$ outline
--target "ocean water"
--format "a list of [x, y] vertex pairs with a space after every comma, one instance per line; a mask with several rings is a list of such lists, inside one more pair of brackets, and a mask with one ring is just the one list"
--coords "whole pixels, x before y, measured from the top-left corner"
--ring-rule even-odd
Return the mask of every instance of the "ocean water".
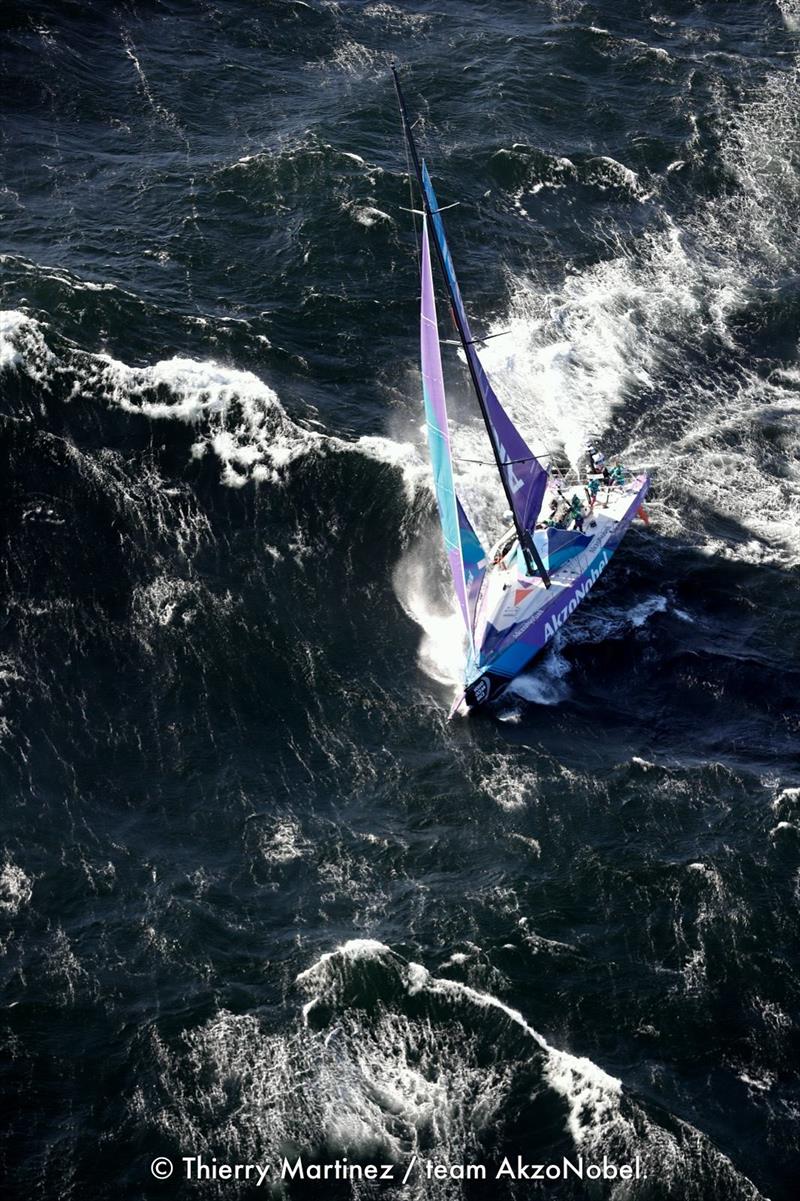
[[[236, 1198], [423, 1199], [570, 1197], [644, 1201], [792, 1201], [798, 1165], [800, 734], [800, 327], [800, 7], [792, 0], [495, 0], [265, 0], [29, 1], [0, 8], [0, 447], [0, 949], [4, 1198]], [[417, 277], [404, 148], [387, 64], [397, 59], [418, 134], [447, 213], [452, 248], [475, 327], [494, 333], [483, 360], [531, 444], [574, 461], [589, 433], [654, 479], [650, 529], [635, 528], [565, 633], [491, 713], [445, 721], [461, 657], [424, 451], [417, 356]], [[519, 1154], [529, 1162], [642, 1158], [647, 1177], [635, 1183], [426, 1180], [412, 1162], [495, 1165]], [[391, 1162], [399, 1171], [391, 1184], [295, 1181], [280, 1188], [180, 1178], [182, 1155], [224, 1163]], [[467, 379], [454, 351], [445, 365], [462, 458], [486, 454]], [[490, 469], [461, 463], [463, 491], [483, 533], [494, 533], [503, 506]], [[150, 1175], [158, 1155], [177, 1165], [168, 1182]]]

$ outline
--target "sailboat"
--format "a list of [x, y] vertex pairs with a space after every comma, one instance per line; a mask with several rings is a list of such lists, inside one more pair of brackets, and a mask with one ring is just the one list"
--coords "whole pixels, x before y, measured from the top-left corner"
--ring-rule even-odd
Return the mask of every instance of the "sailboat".
[[[534, 455], [497, 397], [480, 360], [458, 284], [440, 207], [426, 163], [420, 159], [396, 68], [392, 67], [404, 132], [422, 203], [420, 334], [421, 369], [428, 444], [439, 515], [458, 608], [464, 624], [467, 648], [463, 687], [456, 696], [450, 717], [465, 705], [468, 709], [491, 702], [557, 635], [605, 569], [636, 514], [647, 520], [643, 505], [650, 483], [647, 474], [630, 477], [618, 471], [615, 478], [596, 474], [584, 484], [568, 485]], [[511, 524], [489, 551], [484, 548], [456, 491], [434, 290], [431, 245], [438, 260], [457, 331], [507, 504]], [[582, 492], [590, 511], [583, 513]]]

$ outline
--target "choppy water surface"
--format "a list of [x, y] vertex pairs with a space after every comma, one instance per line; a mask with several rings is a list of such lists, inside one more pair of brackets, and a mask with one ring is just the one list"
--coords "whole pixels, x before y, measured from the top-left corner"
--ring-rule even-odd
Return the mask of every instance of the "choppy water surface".
[[[591, 1196], [698, 1200], [794, 1197], [797, 1147], [800, 598], [798, 9], [793, 0], [437, 3], [211, 0], [78, 4], [6, 3], [0, 16], [2, 215], [0, 772], [4, 820], [0, 876], [5, 1196], [96, 1199], [186, 1196], [190, 1185], [152, 1181], [148, 1164], [158, 1154], [263, 1162], [293, 1150], [311, 1160], [480, 1162], [643, 1156], [649, 1178], [632, 1189], [600, 1184]], [[496, 333], [484, 356], [501, 394], [532, 441], [576, 457], [588, 432], [655, 478], [652, 527], [635, 530], [562, 639], [490, 716], [445, 722], [459, 655], [422, 442], [415, 331], [417, 279], [399, 122], [386, 65], [400, 59], [418, 133], [450, 215], [451, 241], [475, 323]], [[413, 1178], [404, 1186], [290, 1185], [287, 1196], [455, 1198], [489, 1195], [474, 1184]], [[481, 457], [481, 429], [456, 358], [447, 367], [463, 458]], [[466, 497], [487, 535], [500, 517], [492, 472], [463, 464]], [[491, 1197], [589, 1196], [585, 1187], [497, 1182]], [[204, 1196], [267, 1195], [241, 1185], [208, 1183]]]

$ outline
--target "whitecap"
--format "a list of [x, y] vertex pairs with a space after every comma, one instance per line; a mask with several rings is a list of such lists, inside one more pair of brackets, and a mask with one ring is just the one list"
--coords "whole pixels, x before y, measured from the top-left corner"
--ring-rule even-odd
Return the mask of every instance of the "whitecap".
[[32, 896], [33, 880], [25, 871], [11, 860], [7, 858], [0, 872], [0, 909], [10, 916], [15, 916], [21, 909], [29, 904]]

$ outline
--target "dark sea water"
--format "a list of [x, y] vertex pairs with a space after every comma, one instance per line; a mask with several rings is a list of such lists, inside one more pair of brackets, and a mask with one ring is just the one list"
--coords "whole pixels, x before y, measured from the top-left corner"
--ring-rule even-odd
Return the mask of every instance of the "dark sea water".
[[[793, 0], [696, 3], [685, 0], [436, 0], [432, 3], [232, 0], [31, 3], [0, 7], [2, 333], [0, 516], [0, 938], [3, 1197], [74, 1201], [279, 1196], [250, 1183], [183, 1181], [181, 1156], [276, 1165], [282, 1155], [398, 1166], [393, 1185], [294, 1182], [289, 1199], [613, 1198], [617, 1201], [791, 1201], [798, 1193], [800, 734], [800, 353], [800, 6]], [[487, 343], [484, 362], [524, 433], [574, 462], [589, 434], [655, 479], [651, 528], [636, 527], [558, 644], [487, 714], [446, 722], [460, 655], [421, 431], [415, 250], [399, 119], [387, 66], [395, 56], [443, 204], [463, 289], [478, 329], [510, 332]], [[498, 1166], [504, 1157], [626, 1162], [638, 1152], [648, 1176], [637, 1184], [427, 1181], [411, 1160]], [[451, 350], [446, 370], [463, 458], [487, 454], [465, 373]], [[503, 506], [492, 470], [461, 464], [468, 501], [486, 537], [497, 532]], [[155, 1156], [175, 1161], [172, 1180], [152, 1179]]]

